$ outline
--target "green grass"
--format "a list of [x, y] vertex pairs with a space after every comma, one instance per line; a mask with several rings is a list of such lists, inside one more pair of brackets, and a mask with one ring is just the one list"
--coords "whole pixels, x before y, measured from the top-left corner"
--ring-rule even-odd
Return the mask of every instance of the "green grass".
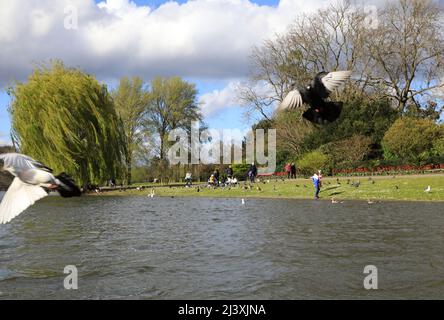
[[[355, 187], [347, 183], [348, 178], [339, 178], [340, 185], [335, 178], [323, 178], [323, 187], [320, 194], [321, 199], [357, 199], [390, 200], [444, 201], [444, 175], [426, 175], [421, 176], [381, 177], [375, 177], [371, 180], [367, 177], [354, 177], [350, 178], [350, 182], [360, 182], [360, 187]], [[198, 193], [196, 184], [192, 188], [178, 187], [156, 187], [155, 192], [156, 196], [168, 196], [183, 197], [187, 196], [200, 197], [236, 197], [247, 198], [251, 197], [264, 198], [281, 198], [312, 199], [314, 190], [310, 179], [285, 180], [286, 181], [270, 179], [272, 180], [252, 184], [252, 188], [245, 190], [242, 182], [238, 187], [230, 188], [220, 188], [214, 189], [200, 186]], [[143, 191], [131, 190], [122, 192], [116, 191], [105, 192], [101, 195], [133, 195], [146, 196], [150, 193], [151, 189], [144, 189]], [[423, 191], [429, 184], [431, 188], [431, 192], [427, 193]]]

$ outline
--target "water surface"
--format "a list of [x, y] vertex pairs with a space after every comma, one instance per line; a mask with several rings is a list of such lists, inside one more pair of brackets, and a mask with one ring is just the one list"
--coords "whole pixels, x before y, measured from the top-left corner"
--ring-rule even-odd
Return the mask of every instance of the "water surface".
[[[113, 197], [84, 197], [77, 199], [63, 199], [56, 197], [49, 197], [39, 202], [9, 224], [0, 226], [0, 299], [271, 299], [305, 299], [444, 298], [444, 203], [410, 202], [387, 202], [370, 205], [361, 201], [350, 201], [334, 205], [325, 201], [248, 199], [244, 207], [239, 199]], [[79, 290], [65, 290], [63, 285], [65, 265], [76, 265], [79, 273]], [[365, 290], [363, 286], [365, 265], [375, 265], [378, 269], [378, 290]]]

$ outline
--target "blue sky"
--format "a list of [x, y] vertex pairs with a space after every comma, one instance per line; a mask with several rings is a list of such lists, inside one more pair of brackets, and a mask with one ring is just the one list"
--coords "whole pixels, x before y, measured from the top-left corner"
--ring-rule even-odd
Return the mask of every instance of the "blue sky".
[[[79, 0], [60, 0], [58, 9], [35, 0], [17, 0], [13, 2], [0, 1], [0, 44], [3, 49], [0, 53], [0, 145], [9, 142], [10, 120], [7, 110], [10, 100], [5, 90], [14, 81], [25, 81], [36, 62], [40, 62], [55, 58], [62, 59], [67, 65], [78, 66], [111, 86], [122, 76], [141, 75], [147, 82], [155, 75], [167, 76], [178, 75], [196, 84], [205, 110], [205, 120], [211, 128], [235, 128], [246, 129], [251, 123], [245, 121], [242, 108], [234, 102], [233, 84], [246, 79], [248, 69], [248, 55], [252, 47], [286, 27], [291, 21], [292, 17], [285, 8], [278, 9], [280, 0], [223, 0], [217, 1], [195, 0], [188, 2], [184, 0], [175, 1], [181, 6], [164, 6], [167, 1], [153, 0], [109, 0], [99, 9], [101, 1]], [[78, 7], [79, 31], [75, 33], [60, 29], [65, 13], [64, 8], [72, 2]], [[166, 35], [140, 34], [132, 39], [135, 30], [140, 30], [147, 26], [158, 29]], [[137, 48], [140, 60], [134, 63], [131, 49], [125, 51], [122, 46]], [[303, 0], [281, 0], [292, 6], [302, 6]], [[172, 44], [164, 43], [166, 37]], [[201, 24], [196, 24], [195, 20], [202, 20]], [[148, 6], [150, 11], [142, 10]], [[85, 19], [88, 23], [81, 24]], [[65, 1], [65, 7], [61, 3]]]

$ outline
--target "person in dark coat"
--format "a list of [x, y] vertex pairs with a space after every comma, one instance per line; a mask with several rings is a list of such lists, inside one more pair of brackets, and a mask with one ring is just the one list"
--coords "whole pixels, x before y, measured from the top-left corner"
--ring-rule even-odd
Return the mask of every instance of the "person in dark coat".
[[233, 178], [233, 170], [231, 165], [229, 165], [229, 166], [226, 170], [225, 172], [226, 174], [227, 179], [229, 179]]
[[290, 173], [290, 175], [292, 179], [296, 179], [296, 167], [295, 163], [291, 163], [290, 170], [291, 175]]
[[256, 163], [252, 163], [250, 167], [249, 171], [248, 175], [249, 173], [250, 182], [253, 183], [255, 182], [255, 178], [257, 175], [257, 168], [255, 164]]

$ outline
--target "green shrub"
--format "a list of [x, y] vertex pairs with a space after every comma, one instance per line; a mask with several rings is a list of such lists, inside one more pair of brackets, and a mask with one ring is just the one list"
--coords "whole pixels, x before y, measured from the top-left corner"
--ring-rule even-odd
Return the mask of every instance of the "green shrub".
[[243, 163], [241, 164], [236, 164], [232, 165], [233, 173], [233, 175], [236, 179], [241, 180], [245, 180], [250, 166], [250, 164]]
[[312, 174], [318, 170], [328, 171], [331, 169], [326, 166], [328, 162], [328, 158], [325, 154], [318, 150], [303, 154], [304, 155], [297, 161], [297, 165], [301, 173], [308, 175]]
[[417, 119], [405, 117], [397, 120], [387, 131], [382, 141], [382, 145], [384, 152], [384, 158], [389, 160], [394, 159], [416, 163], [420, 163], [433, 156], [438, 155], [442, 148], [441, 141], [444, 137], [444, 132], [441, 125], [437, 124], [431, 120], [423, 119]]

